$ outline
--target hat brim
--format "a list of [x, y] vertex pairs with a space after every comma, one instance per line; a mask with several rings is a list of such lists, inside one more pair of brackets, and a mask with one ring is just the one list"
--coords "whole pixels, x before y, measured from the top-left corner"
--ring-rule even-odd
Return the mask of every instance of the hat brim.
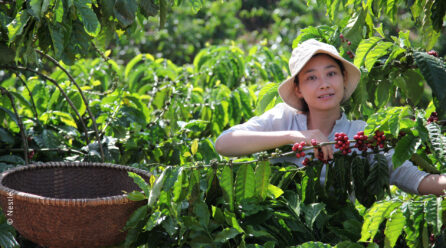
[[321, 53], [329, 55], [334, 58], [339, 60], [344, 66], [346, 73], [347, 81], [346, 81], [344, 101], [350, 98], [357, 86], [360, 80], [361, 74], [360, 70], [353, 64], [347, 60], [337, 54], [332, 53], [327, 51], [323, 49], [317, 49], [313, 53], [307, 54], [309, 55], [302, 59], [302, 61], [295, 70], [295, 73], [285, 80], [279, 85], [278, 90], [279, 95], [285, 103], [294, 108], [298, 110], [303, 111], [303, 99], [298, 98], [295, 93], [294, 79], [295, 77], [314, 55]]

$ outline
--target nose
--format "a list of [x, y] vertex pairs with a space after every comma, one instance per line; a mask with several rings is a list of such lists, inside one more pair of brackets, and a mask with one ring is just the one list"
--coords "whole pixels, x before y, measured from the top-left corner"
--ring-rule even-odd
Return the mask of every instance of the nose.
[[320, 81], [320, 83], [319, 88], [321, 89], [330, 88], [330, 84], [328, 79], [324, 78], [323, 77]]

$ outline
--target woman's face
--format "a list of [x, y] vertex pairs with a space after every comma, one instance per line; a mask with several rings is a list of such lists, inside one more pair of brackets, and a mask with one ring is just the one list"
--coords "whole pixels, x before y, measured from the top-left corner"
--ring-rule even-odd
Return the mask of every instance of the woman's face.
[[305, 66], [301, 70], [298, 75], [299, 85], [295, 87], [296, 94], [299, 98], [303, 98], [308, 105], [310, 110], [329, 110], [337, 108], [339, 109], [344, 96], [344, 85], [345, 81], [341, 69], [334, 59], [328, 55], [322, 54], [318, 54], [309, 60]]

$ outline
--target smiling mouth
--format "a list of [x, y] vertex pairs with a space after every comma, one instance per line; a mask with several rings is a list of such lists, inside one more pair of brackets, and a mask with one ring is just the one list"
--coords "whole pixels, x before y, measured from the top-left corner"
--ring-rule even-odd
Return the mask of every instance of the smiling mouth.
[[325, 94], [318, 97], [320, 99], [328, 98], [329, 97], [334, 96], [334, 93], [329, 93], [331, 94]]

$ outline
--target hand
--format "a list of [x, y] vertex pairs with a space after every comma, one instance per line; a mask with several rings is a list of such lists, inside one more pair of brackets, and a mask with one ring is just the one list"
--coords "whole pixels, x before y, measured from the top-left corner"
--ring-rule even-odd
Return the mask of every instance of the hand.
[[[292, 143], [302, 142], [303, 141], [308, 145], [312, 145], [312, 140], [314, 139], [319, 144], [323, 142], [329, 142], [328, 138], [318, 129], [313, 129], [315, 130], [296, 131], [293, 135], [293, 141]], [[323, 156], [323, 160], [328, 160], [333, 159], [333, 149], [332, 145], [325, 145], [320, 148], [322, 152]], [[316, 158], [319, 157], [319, 150], [320, 149], [316, 148], [314, 150], [314, 154]]]

